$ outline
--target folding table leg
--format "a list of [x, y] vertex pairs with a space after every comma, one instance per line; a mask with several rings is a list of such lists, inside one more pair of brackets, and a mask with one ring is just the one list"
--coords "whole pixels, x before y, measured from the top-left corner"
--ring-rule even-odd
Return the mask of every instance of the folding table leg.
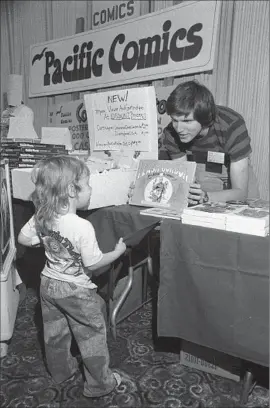
[[248, 371], [246, 371], [243, 382], [243, 384], [241, 392], [240, 403], [241, 405], [245, 405], [247, 403], [248, 399], [250, 393], [252, 388], [253, 376], [252, 372]]
[[124, 289], [113, 310], [111, 316], [111, 327], [113, 338], [116, 339], [116, 317], [122, 305], [131, 289], [133, 281], [133, 268], [131, 265], [128, 269], [128, 278], [127, 283]]

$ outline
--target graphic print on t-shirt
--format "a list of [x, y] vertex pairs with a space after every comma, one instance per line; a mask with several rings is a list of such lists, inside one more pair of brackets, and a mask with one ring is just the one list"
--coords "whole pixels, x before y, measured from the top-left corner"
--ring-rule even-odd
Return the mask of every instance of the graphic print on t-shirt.
[[42, 237], [42, 238], [46, 253], [48, 266], [57, 272], [60, 273], [76, 276], [81, 275], [83, 272], [82, 263], [80, 254], [76, 253], [72, 244], [68, 239], [61, 236], [59, 232], [54, 231], [50, 231], [48, 236]]

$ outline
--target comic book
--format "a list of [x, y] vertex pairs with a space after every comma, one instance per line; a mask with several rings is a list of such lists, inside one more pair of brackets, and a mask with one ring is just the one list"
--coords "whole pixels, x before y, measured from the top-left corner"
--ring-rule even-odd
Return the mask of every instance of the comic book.
[[210, 202], [204, 204], [200, 204], [190, 208], [184, 209], [182, 216], [182, 224], [188, 224], [202, 226], [210, 228], [222, 229], [227, 231], [243, 233], [252, 235], [265, 236], [269, 234], [269, 203], [264, 200], [256, 200], [247, 200], [244, 202], [230, 201], [226, 203]]
[[135, 186], [128, 204], [148, 207], [161, 208], [176, 211], [179, 215], [188, 205], [188, 198], [189, 186], [194, 180], [196, 167], [196, 163], [187, 161], [179, 163], [169, 160], [140, 160], [137, 171], [135, 181]]
[[141, 216], [142, 215], [151, 216], [159, 218], [165, 218], [181, 220], [181, 215], [178, 211], [171, 209], [167, 209], [155, 207], [153, 208], [147, 208], [143, 210], [140, 211]]

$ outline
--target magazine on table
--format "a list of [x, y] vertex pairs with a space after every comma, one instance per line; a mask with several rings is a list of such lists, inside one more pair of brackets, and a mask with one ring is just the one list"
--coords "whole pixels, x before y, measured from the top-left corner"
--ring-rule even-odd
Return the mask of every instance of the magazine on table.
[[[128, 204], [155, 208], [152, 212], [154, 216], [166, 217], [166, 209], [168, 212], [168, 216], [172, 217], [172, 210], [176, 218], [180, 218], [182, 212], [188, 205], [188, 198], [189, 186], [194, 180], [196, 167], [196, 163], [187, 161], [179, 163], [169, 160], [140, 160], [135, 179], [135, 184], [132, 196]], [[149, 209], [146, 214], [151, 216], [151, 210]], [[159, 211], [159, 215], [156, 207], [165, 211]]]
[[162, 218], [176, 219], [181, 220], [181, 214], [175, 210], [170, 210], [162, 208], [154, 207], [156, 208], [148, 208], [140, 211], [141, 216], [142, 215], [151, 216], [155, 217]]

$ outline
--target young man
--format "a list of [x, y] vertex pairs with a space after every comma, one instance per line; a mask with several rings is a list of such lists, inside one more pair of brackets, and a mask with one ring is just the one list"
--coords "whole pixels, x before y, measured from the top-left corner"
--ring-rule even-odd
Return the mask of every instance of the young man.
[[[209, 201], [245, 200], [248, 195], [249, 171], [249, 157], [251, 152], [250, 139], [244, 120], [241, 115], [229, 108], [216, 105], [212, 94], [205, 86], [193, 81], [188, 81], [177, 86], [167, 100], [166, 109], [172, 120], [169, 125], [165, 128], [160, 141], [159, 159], [186, 160], [197, 161], [196, 180], [191, 186], [189, 193], [189, 204], [193, 205]], [[252, 197], [259, 195], [251, 192]]]

